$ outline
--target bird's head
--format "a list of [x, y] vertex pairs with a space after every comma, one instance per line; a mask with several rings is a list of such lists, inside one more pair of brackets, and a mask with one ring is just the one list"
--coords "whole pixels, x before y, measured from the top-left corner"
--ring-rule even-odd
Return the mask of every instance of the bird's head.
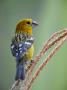
[[25, 19], [21, 21], [17, 24], [16, 29], [16, 33], [23, 33], [27, 34], [32, 35], [32, 31], [33, 25], [34, 27], [38, 25], [38, 23], [37, 22], [32, 20], [33, 19]]

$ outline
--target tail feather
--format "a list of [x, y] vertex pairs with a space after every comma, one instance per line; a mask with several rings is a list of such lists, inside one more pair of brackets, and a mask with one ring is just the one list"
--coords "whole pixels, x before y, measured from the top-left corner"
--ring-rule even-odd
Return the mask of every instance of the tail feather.
[[25, 79], [25, 75], [24, 64], [19, 63], [16, 67], [16, 75], [15, 80], [24, 80]]

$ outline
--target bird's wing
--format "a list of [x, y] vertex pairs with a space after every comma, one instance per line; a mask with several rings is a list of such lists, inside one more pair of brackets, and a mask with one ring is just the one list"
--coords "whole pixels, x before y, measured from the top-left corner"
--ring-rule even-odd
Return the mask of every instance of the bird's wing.
[[23, 56], [32, 45], [34, 41], [34, 38], [33, 37], [27, 38], [23, 37], [25, 38], [22, 37], [22, 39], [20, 36], [16, 36], [18, 37], [15, 37], [12, 39], [11, 48], [12, 55], [16, 57], [20, 57], [22, 55]]

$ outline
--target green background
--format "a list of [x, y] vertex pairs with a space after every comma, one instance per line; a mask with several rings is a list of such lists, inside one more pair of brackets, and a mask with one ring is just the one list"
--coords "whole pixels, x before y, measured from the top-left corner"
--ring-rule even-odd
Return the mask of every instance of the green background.
[[[67, 0], [0, 0], [0, 90], [9, 90], [9, 87], [13, 84], [15, 75], [15, 61], [11, 54], [10, 48], [11, 40], [11, 39], [14, 34], [15, 28], [18, 21], [25, 18], [31, 18], [39, 23], [39, 26], [36, 28], [34, 28], [33, 32], [35, 39], [35, 51], [34, 58], [36, 54], [39, 53], [39, 52], [43, 45], [46, 40], [55, 32], [67, 27]], [[31, 90], [67, 90], [67, 43], [65, 43], [62, 47], [55, 55], [47, 65], [46, 68], [44, 68], [38, 77], [33, 84], [31, 88]], [[38, 65], [45, 59], [43, 58], [42, 57], [42, 61], [40, 61]]]

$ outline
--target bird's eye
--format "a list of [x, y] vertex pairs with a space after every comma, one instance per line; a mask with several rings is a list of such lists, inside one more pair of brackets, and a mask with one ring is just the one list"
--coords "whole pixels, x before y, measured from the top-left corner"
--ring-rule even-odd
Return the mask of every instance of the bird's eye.
[[29, 20], [27, 23], [28, 24], [30, 24]]

